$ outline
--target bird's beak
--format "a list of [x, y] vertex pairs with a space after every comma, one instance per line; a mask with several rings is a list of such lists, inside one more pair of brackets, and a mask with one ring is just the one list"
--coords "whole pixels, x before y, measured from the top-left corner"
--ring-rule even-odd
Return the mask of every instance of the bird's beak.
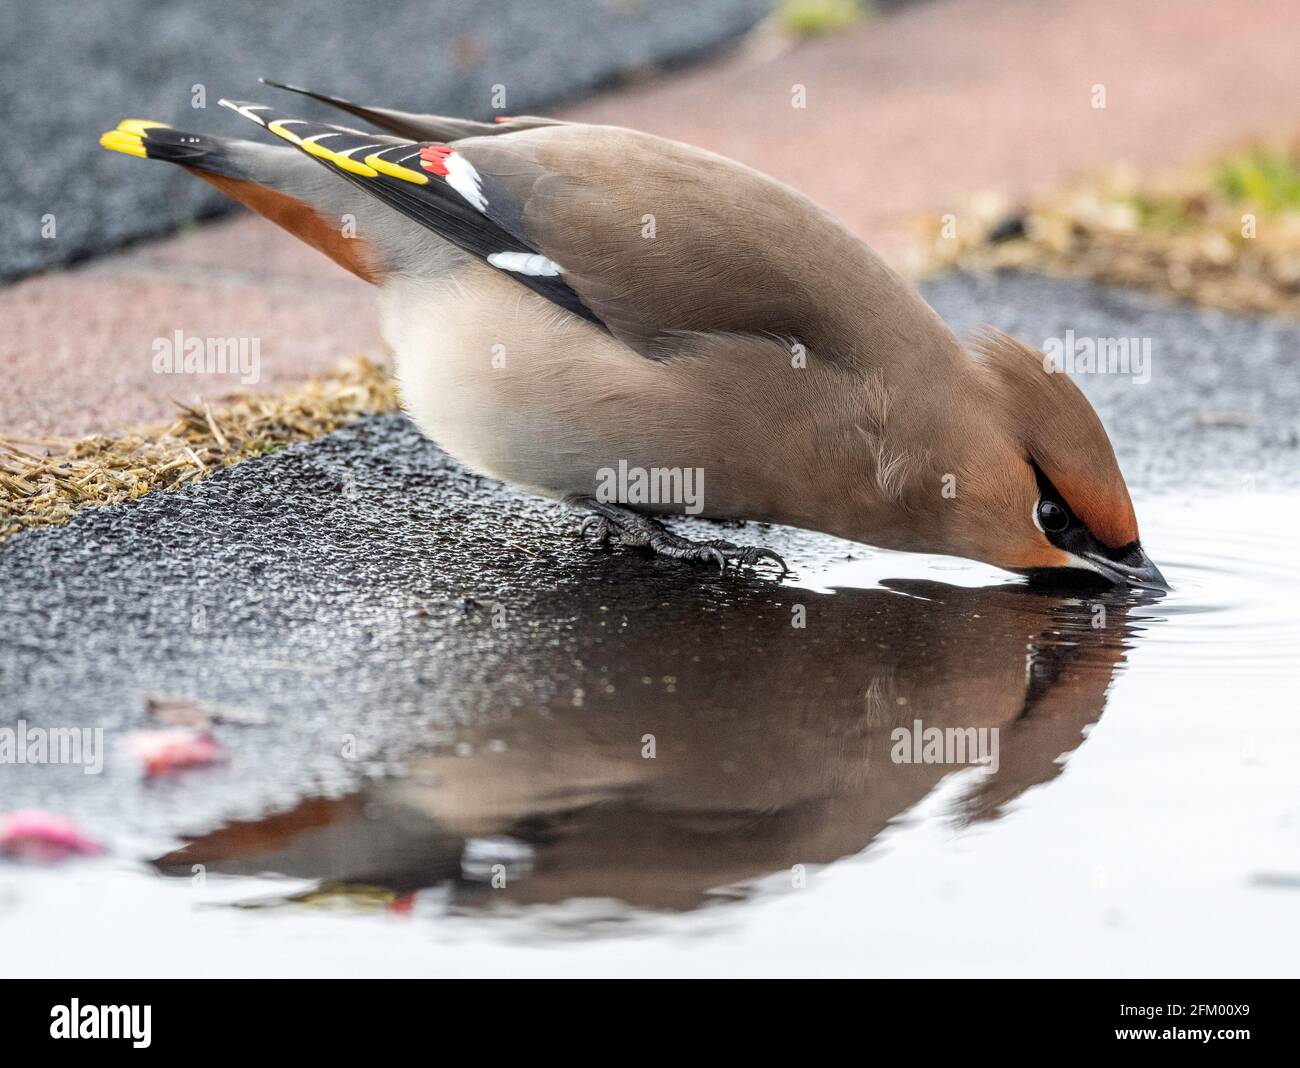
[[1083, 557], [1089, 566], [1114, 584], [1159, 591], [1170, 591], [1171, 587], [1160, 571], [1140, 547], [1121, 561], [1111, 560], [1099, 555], [1089, 554]]
[[1075, 564], [1048, 568], [1014, 568], [1035, 582], [1051, 585], [1080, 583], [1093, 584], [1100, 580], [1118, 586], [1168, 592], [1171, 588], [1160, 571], [1139, 546], [1135, 546], [1122, 560], [1111, 559], [1100, 553], [1088, 552], [1072, 554]]

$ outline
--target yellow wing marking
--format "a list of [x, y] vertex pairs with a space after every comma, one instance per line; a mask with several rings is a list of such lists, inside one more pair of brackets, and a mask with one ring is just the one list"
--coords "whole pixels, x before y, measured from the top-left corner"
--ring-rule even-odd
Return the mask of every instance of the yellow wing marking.
[[364, 163], [378, 172], [393, 178], [399, 179], [419, 185], [428, 184], [429, 180], [427, 175], [385, 160], [374, 153], [365, 158]]

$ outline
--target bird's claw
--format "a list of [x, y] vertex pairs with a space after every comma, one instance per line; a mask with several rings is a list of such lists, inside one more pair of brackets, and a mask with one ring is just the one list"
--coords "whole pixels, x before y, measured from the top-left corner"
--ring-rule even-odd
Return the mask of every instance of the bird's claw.
[[655, 554], [677, 559], [715, 562], [724, 573], [731, 562], [744, 566], [753, 566], [763, 561], [771, 561], [780, 566], [783, 577], [790, 570], [783, 558], [772, 550], [757, 546], [741, 546], [726, 540], [694, 541], [669, 532], [656, 521], [639, 513], [609, 505], [601, 505], [607, 514], [594, 513], [584, 518], [578, 536], [584, 539], [589, 531], [595, 531], [595, 544], [605, 544], [614, 536], [622, 545], [648, 548]]
[[783, 576], [789, 573], [790, 569], [782, 557], [773, 550], [757, 546], [739, 546], [727, 541], [716, 541], [704, 544], [711, 548], [715, 559], [719, 559], [722, 570], [726, 570], [727, 563], [733, 561], [742, 566], [754, 566], [761, 561], [771, 561], [780, 566]]
[[790, 568], [779, 554], [772, 550], [763, 547], [751, 546], [739, 547], [735, 560], [744, 565], [753, 566], [764, 560], [769, 560], [780, 566], [783, 575], [790, 573]]
[[611, 529], [609, 521], [601, 516], [593, 514], [584, 518], [578, 533], [579, 538], [585, 540], [588, 531], [592, 529], [596, 530], [595, 544], [602, 545], [607, 543], [610, 537]]

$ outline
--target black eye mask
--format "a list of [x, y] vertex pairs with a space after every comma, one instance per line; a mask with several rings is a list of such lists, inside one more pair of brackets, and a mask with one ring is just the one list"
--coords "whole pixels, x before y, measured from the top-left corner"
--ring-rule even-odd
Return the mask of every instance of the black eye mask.
[[1135, 541], [1115, 549], [1106, 546], [1089, 531], [1086, 525], [1077, 517], [1063, 497], [1037, 464], [1030, 460], [1035, 475], [1039, 492], [1039, 501], [1036, 507], [1036, 515], [1048, 541], [1055, 547], [1078, 556], [1098, 555], [1120, 564], [1136, 566], [1143, 557], [1139, 543]]

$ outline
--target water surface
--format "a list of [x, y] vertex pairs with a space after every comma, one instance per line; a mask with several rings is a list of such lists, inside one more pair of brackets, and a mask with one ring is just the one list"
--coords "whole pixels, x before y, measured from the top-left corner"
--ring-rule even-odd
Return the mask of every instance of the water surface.
[[[316, 974], [429, 973], [1238, 974], [1294, 972], [1300, 946], [1300, 718], [1293, 680], [1300, 584], [1291, 537], [1300, 509], [1291, 498], [1260, 495], [1140, 500], [1147, 546], [1175, 587], [1171, 595], [1038, 591], [980, 564], [874, 552], [800, 573], [784, 584], [736, 581], [725, 601], [685, 593], [629, 611], [599, 585], [588, 603], [566, 603], [575, 623], [562, 643], [544, 626], [516, 649], [516, 663], [538, 673], [535, 702], [515, 699], [528, 680], [514, 676], [453, 729], [411, 750], [364, 790], [311, 799], [195, 834], [141, 863], [119, 858], [58, 871], [0, 875], [0, 915], [43, 927], [42, 954], [24, 953], [23, 969], [56, 972], [65, 960], [106, 970]], [[894, 730], [922, 726], [998, 731], [998, 766], [897, 762]]]

